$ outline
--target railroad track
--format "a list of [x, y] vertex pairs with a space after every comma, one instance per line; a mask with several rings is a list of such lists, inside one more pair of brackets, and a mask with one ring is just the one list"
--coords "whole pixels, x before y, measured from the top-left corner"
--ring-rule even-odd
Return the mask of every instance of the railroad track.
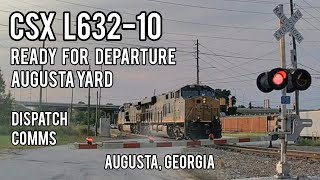
[[[217, 146], [217, 148], [226, 149], [238, 152], [244, 152], [256, 154], [260, 154], [274, 156], [280, 156], [280, 149], [272, 148], [255, 147], [249, 146], [245, 146], [227, 145], [219, 145], [221, 146]], [[307, 151], [287, 150], [287, 157], [293, 159], [302, 159], [314, 161], [320, 161], [320, 153], [317, 152]]]

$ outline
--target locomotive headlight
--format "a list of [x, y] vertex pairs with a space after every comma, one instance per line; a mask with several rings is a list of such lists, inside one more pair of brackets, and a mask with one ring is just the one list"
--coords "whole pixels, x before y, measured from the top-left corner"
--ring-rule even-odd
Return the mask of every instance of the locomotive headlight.
[[203, 100], [203, 104], [207, 103], [206, 102], [206, 98], [204, 96]]

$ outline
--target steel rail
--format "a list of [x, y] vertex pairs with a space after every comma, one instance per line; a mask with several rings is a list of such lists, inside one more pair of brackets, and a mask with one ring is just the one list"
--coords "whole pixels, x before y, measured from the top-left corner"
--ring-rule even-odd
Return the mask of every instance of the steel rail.
[[[225, 145], [214, 146], [217, 148], [232, 150], [238, 152], [247, 152], [255, 154], [262, 154], [276, 156], [280, 156], [280, 149], [272, 148], [257, 147], [247, 146], [226, 145]], [[288, 150], [287, 151], [287, 155], [289, 158], [296, 159], [302, 159], [316, 161], [320, 161], [320, 153], [318, 152], [308, 151]]]

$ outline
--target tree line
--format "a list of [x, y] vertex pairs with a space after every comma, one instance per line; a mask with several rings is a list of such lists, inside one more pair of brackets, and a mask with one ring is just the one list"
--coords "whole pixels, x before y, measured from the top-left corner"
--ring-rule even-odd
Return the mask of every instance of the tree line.
[[7, 93], [5, 89], [6, 87], [6, 86], [1, 69], [0, 70], [0, 125], [6, 125], [10, 124], [11, 118], [11, 112], [14, 108], [14, 99], [12, 96], [11, 92], [9, 92]]

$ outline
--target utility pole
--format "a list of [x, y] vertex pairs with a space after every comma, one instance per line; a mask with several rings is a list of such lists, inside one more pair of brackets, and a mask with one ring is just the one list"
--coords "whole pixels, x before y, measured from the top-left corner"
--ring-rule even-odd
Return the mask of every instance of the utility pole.
[[[72, 122], [73, 106], [73, 100], [74, 92], [74, 88], [72, 88], [71, 91], [71, 96], [70, 111], [69, 124]], [[73, 75], [73, 79], [74, 81], [74, 77]]]
[[[292, 48], [291, 53], [291, 57], [292, 55], [291, 59], [293, 60], [292, 64], [294, 69], [297, 69], [297, 53], [295, 37], [292, 35], [293, 50]], [[297, 89], [295, 92], [295, 109], [296, 115], [299, 115], [299, 92]], [[293, 0], [290, 0], [290, 4], [291, 16], [294, 14], [293, 5]]]
[[[42, 111], [42, 99], [43, 89], [40, 85], [40, 90], [39, 105], [39, 111]], [[41, 65], [41, 72], [43, 72], [44, 66], [45, 65]], [[43, 41], [43, 48], [45, 48], [45, 41]], [[43, 56], [42, 58], [44, 58]]]
[[99, 93], [97, 90], [96, 95], [96, 99], [97, 97], [96, 104], [96, 113], [95, 128], [95, 136], [97, 136], [97, 132], [98, 128], [97, 130], [98, 115], [98, 111], [99, 97]]
[[[97, 115], [99, 113], [100, 118], [101, 116], [100, 117], [101, 105], [101, 99], [102, 95], [101, 97], [102, 90], [101, 92], [101, 87], [99, 87], [99, 99], [97, 96], [98, 102], [98, 109], [97, 113], [98, 111]], [[97, 123], [98, 119], [98, 115], [96, 118], [95, 127], [95, 134], [97, 137], [97, 131], [98, 131], [97, 127], [98, 121]], [[101, 71], [102, 73], [102, 68], [103, 68], [101, 64]]]
[[[87, 112], [88, 110], [87, 123], [87, 134], [89, 137], [90, 123], [90, 85], [88, 88], [88, 107]], [[91, 68], [89, 64], [89, 71], [91, 71]]]
[[[290, 177], [289, 172], [290, 170], [289, 165], [286, 159], [286, 150], [287, 146], [286, 142], [287, 138], [286, 131], [286, 104], [281, 104], [281, 112], [280, 116], [281, 120], [281, 129], [282, 133], [280, 136], [281, 145], [280, 149], [281, 159], [278, 163], [276, 168], [277, 170], [277, 177], [280, 178], [288, 178]], [[283, 36], [280, 40], [280, 64], [281, 68], [286, 68], [286, 64], [285, 47], [285, 36]], [[282, 96], [286, 96], [287, 90], [286, 88], [283, 88], [281, 92], [281, 94]], [[283, 4], [280, 4], [279, 7], [280, 11], [283, 12]], [[282, 24], [281, 20], [280, 19], [280, 23], [279, 24], [281, 28]]]
[[196, 53], [197, 67], [197, 85], [199, 85], [199, 43], [197, 38], [196, 47], [197, 48]]
[[72, 87], [71, 93], [71, 97], [70, 110], [70, 116], [69, 125], [72, 121], [73, 111], [73, 100], [74, 90]]

